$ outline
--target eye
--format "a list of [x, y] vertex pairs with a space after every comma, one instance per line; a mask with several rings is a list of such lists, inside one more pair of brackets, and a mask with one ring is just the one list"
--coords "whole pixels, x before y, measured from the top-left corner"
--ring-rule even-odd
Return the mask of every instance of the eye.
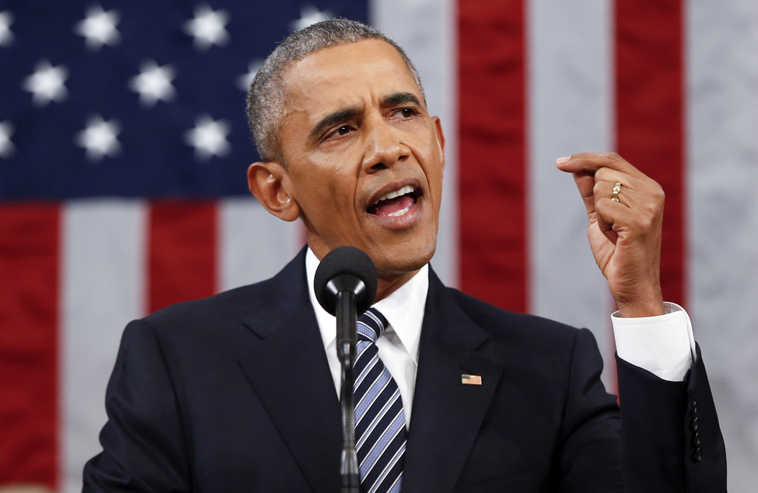
[[412, 107], [403, 107], [396, 109], [393, 113], [400, 116], [405, 119], [408, 119], [419, 114], [418, 110]]
[[327, 140], [334, 137], [342, 136], [346, 135], [354, 130], [351, 126], [347, 125], [343, 125], [326, 134], [323, 140]]

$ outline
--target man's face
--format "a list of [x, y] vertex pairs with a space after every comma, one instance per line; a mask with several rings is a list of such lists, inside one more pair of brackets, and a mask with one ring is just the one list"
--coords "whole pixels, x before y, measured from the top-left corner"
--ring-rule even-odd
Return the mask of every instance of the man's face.
[[435, 250], [444, 166], [443, 138], [438, 118], [428, 115], [421, 91], [399, 53], [389, 44], [380, 40], [364, 40], [318, 51], [293, 65], [284, 73], [285, 109], [279, 135], [291, 195], [299, 206], [306, 225], [309, 245], [320, 259], [337, 246], [350, 245], [363, 249], [374, 261], [381, 277], [387, 278], [417, 270], [430, 259]]

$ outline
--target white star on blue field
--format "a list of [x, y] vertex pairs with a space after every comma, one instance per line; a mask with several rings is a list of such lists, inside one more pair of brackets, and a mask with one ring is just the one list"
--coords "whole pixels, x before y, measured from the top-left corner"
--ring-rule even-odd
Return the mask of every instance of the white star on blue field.
[[105, 11], [99, 6], [89, 8], [83, 20], [76, 25], [75, 32], [85, 38], [87, 46], [92, 49], [98, 49], [106, 45], [115, 45], [119, 40], [120, 36], [116, 27], [119, 18], [118, 14], [115, 10]]
[[42, 10], [36, 2], [13, 2], [0, 7], [0, 94], [4, 94], [0, 112], [0, 199], [60, 199], [115, 196], [144, 198], [249, 196], [244, 176], [247, 166], [258, 159], [245, 114], [246, 93], [269, 51], [291, 32], [333, 17], [344, 17], [366, 22], [369, 8], [366, 0], [340, 0], [276, 2], [250, 2], [246, 0], [151, 1], [148, 9], [143, 2], [69, 0], [46, 3]]

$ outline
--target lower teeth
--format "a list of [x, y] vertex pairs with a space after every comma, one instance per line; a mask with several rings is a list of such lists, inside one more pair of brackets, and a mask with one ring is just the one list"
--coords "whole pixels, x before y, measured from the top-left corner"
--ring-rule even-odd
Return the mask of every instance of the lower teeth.
[[409, 205], [408, 207], [392, 213], [389, 213], [388, 216], [394, 217], [403, 215], [409, 211], [410, 207]]

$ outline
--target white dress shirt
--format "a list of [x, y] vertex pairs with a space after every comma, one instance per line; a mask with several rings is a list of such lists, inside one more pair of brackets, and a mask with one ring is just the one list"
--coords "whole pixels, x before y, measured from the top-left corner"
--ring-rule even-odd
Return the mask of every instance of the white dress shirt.
[[[405, 414], [406, 426], [410, 424], [411, 410], [417, 370], [419, 344], [428, 287], [428, 266], [426, 265], [409, 280], [390, 295], [372, 305], [384, 315], [390, 325], [376, 342], [379, 357], [392, 376], [398, 386]], [[338, 397], [340, 392], [341, 378], [341, 370], [336, 349], [336, 318], [327, 312], [318, 302], [314, 292], [313, 282], [319, 261], [309, 247], [306, 256], [306, 271], [309, 288], [309, 296], [314, 309], [335, 387]]]
[[[665, 380], [682, 381], [693, 360], [695, 348], [691, 323], [686, 311], [676, 304], [665, 303], [667, 314], [652, 317], [624, 318], [615, 313], [611, 316], [616, 343], [616, 350], [620, 358], [646, 370]], [[428, 288], [428, 265], [425, 265], [418, 273], [390, 295], [372, 305], [384, 315], [390, 325], [376, 343], [379, 356], [397, 384], [400, 392], [407, 426], [409, 426], [418, 362], [419, 343]], [[318, 304], [313, 285], [316, 270], [320, 261], [309, 247], [306, 254], [306, 271], [310, 300], [315, 312], [330, 369], [338, 397], [340, 392], [341, 369], [336, 350], [336, 319]]]

